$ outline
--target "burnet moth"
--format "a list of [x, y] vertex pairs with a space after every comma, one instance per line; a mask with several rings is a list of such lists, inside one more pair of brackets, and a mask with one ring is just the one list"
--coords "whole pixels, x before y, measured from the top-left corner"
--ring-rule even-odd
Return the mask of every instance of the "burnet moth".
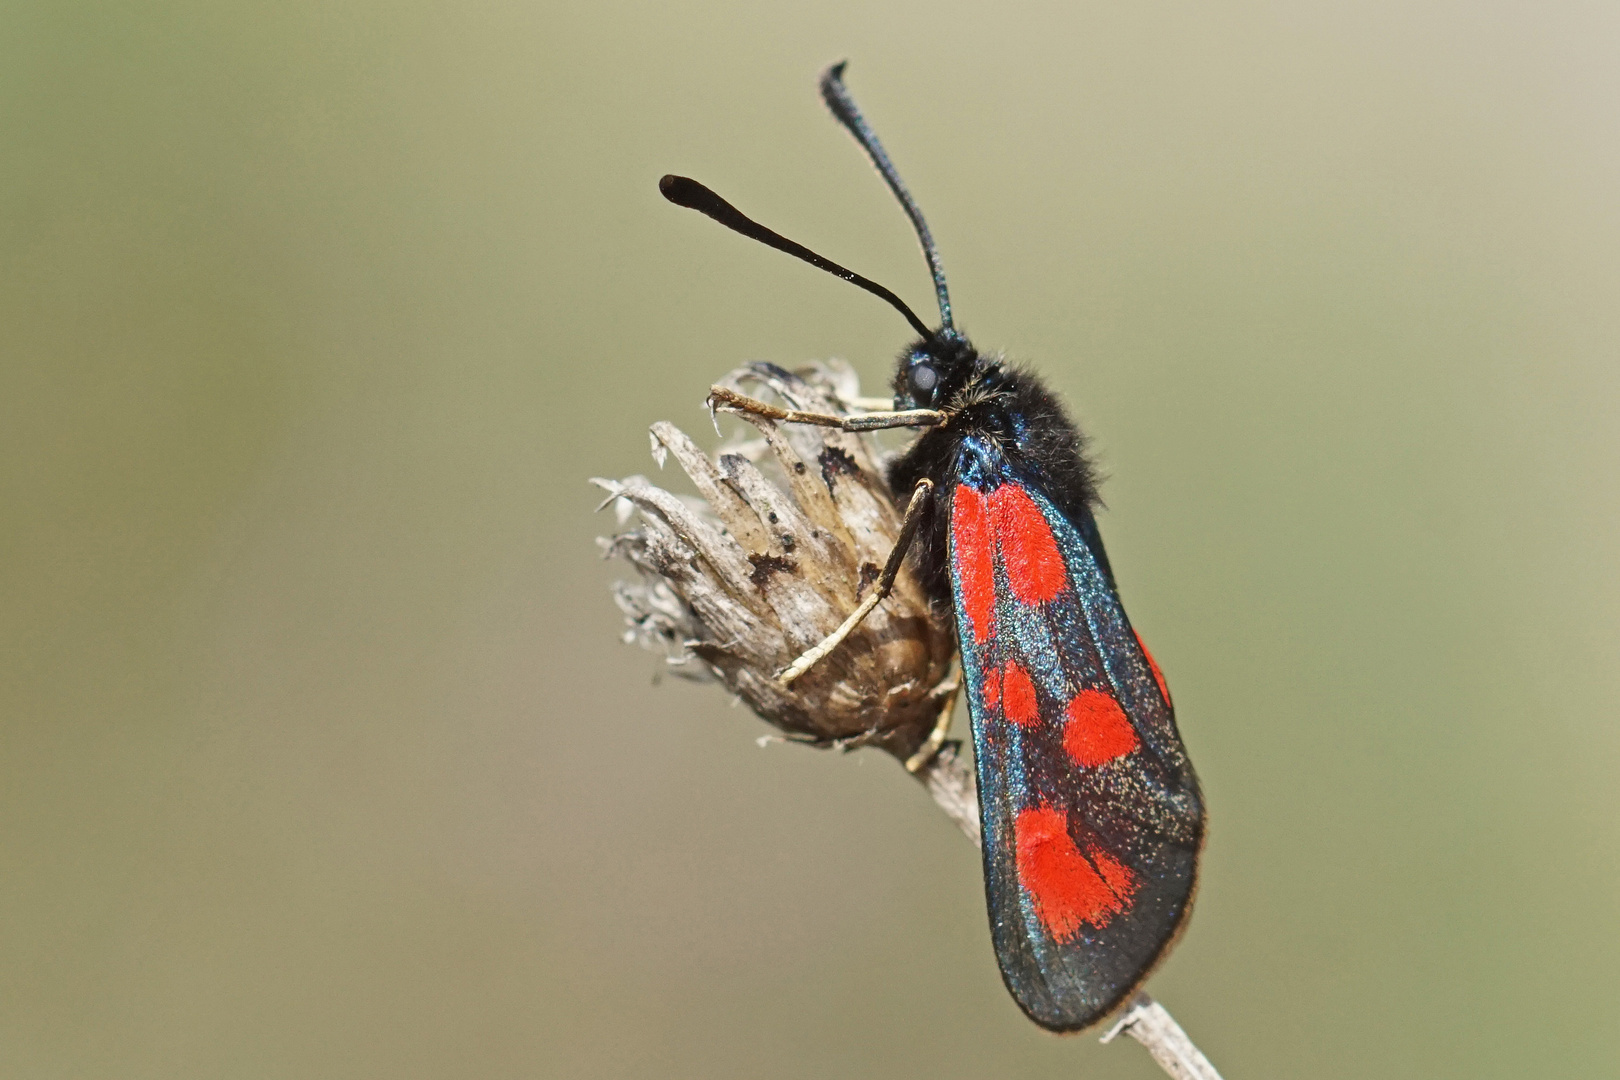
[[906, 554], [939, 610], [951, 611], [971, 719], [982, 827], [984, 875], [992, 939], [1004, 980], [1020, 1007], [1039, 1025], [1055, 1031], [1077, 1031], [1106, 1017], [1138, 987], [1173, 944], [1191, 909], [1204, 830], [1204, 810], [1196, 776], [1178, 734], [1166, 681], [1124, 612], [1094, 516], [1098, 485], [1081, 436], [1056, 398], [1032, 372], [979, 352], [955, 325], [940, 257], [920, 210], [845, 87], [842, 63], [825, 71], [819, 86], [826, 103], [871, 159], [915, 227], [933, 278], [941, 324], [932, 330], [893, 292], [752, 221], [700, 183], [670, 175], [659, 182], [663, 196], [870, 291], [898, 309], [919, 336], [899, 354], [892, 411], [850, 416], [791, 413], [717, 388], [712, 402], [726, 408], [857, 430], [912, 426], [922, 433], [887, 469], [896, 498], [909, 498], [900, 539], [878, 584], [839, 630], [779, 674], [789, 682], [829, 653], [886, 593]]

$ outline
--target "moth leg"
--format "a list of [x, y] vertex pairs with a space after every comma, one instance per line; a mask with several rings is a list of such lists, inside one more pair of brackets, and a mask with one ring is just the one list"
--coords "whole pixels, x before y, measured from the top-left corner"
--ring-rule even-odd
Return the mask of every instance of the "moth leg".
[[806, 412], [783, 408], [753, 399], [722, 386], [712, 386], [707, 401], [711, 409], [749, 413], [784, 422], [809, 424], [849, 431], [864, 431], [900, 427], [928, 427], [943, 424], [948, 414], [938, 410], [922, 409], [876, 412], [852, 416]]
[[926, 477], [918, 480], [905, 512], [899, 535], [875, 587], [837, 629], [777, 674], [778, 681], [786, 687], [804, 674], [815, 664], [832, 652], [890, 592], [903, 562], [903, 558], [915, 535], [933, 491], [933, 482]]
[[928, 737], [912, 756], [908, 758], [904, 764], [909, 773], [917, 774], [930, 763], [943, 745], [949, 732], [956, 699], [961, 686], [961, 674], [960, 663], [955, 663], [949, 680], [937, 687], [931, 696], [941, 703], [935, 726]]

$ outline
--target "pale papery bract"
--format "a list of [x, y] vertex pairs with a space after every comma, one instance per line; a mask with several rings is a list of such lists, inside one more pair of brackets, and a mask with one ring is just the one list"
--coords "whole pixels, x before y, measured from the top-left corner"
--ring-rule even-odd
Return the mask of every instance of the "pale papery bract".
[[[835, 650], [787, 687], [776, 674], [833, 631], [875, 585], [900, 531], [902, 513], [878, 466], [882, 453], [871, 436], [741, 414], [760, 436], [710, 457], [673, 424], [661, 421], [650, 428], [654, 455], [661, 465], [672, 456], [702, 498], [679, 497], [640, 476], [597, 481], [635, 527], [601, 542], [605, 554], [625, 558], [641, 572], [641, 581], [616, 583], [615, 597], [629, 624], [624, 638], [663, 654], [671, 671], [689, 678], [716, 678], [789, 738], [827, 746], [878, 746], [906, 760], [928, 737], [951, 698], [954, 643], [948, 612], [935, 609], [908, 568], [902, 569], [889, 596]], [[720, 385], [774, 394], [791, 409], [843, 415], [860, 394], [849, 367], [830, 361], [794, 373], [762, 362], [732, 371]]]

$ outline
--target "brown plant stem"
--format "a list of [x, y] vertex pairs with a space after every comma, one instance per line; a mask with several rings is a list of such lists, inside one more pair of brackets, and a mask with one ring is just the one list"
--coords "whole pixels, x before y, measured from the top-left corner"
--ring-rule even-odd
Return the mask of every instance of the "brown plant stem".
[[[1165, 1008], [1144, 991], [1138, 991], [1117, 1018], [1101, 1036], [1100, 1041], [1106, 1044], [1123, 1032], [1138, 1041], [1168, 1075], [1176, 1080], [1221, 1080], [1220, 1075]], [[963, 761], [955, 744], [948, 744], [915, 774], [942, 810], [977, 847], [982, 847], [979, 809], [973, 776]]]

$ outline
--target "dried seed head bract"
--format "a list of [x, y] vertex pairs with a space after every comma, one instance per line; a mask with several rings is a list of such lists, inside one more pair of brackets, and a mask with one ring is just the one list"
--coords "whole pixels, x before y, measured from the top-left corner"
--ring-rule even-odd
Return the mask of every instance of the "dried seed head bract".
[[[664, 654], [671, 670], [688, 678], [717, 678], [771, 724], [795, 740], [846, 748], [875, 744], [905, 761], [925, 743], [954, 696], [952, 658], [956, 648], [947, 612], [933, 610], [909, 569], [902, 570], [891, 593], [832, 653], [787, 687], [776, 674], [838, 627], [875, 584], [900, 532], [901, 511], [876, 465], [881, 453], [870, 436], [740, 414], [760, 436], [712, 459], [674, 425], [662, 421], [651, 426], [654, 459], [674, 458], [701, 494], [702, 501], [673, 495], [641, 477], [594, 481], [636, 526], [601, 542], [605, 555], [625, 558], [641, 572], [640, 582], [617, 582], [615, 596], [628, 621], [627, 640]], [[793, 373], [763, 362], [734, 370], [720, 385], [775, 393], [790, 409], [844, 415], [860, 395], [854, 373], [843, 363], [829, 361]]]

